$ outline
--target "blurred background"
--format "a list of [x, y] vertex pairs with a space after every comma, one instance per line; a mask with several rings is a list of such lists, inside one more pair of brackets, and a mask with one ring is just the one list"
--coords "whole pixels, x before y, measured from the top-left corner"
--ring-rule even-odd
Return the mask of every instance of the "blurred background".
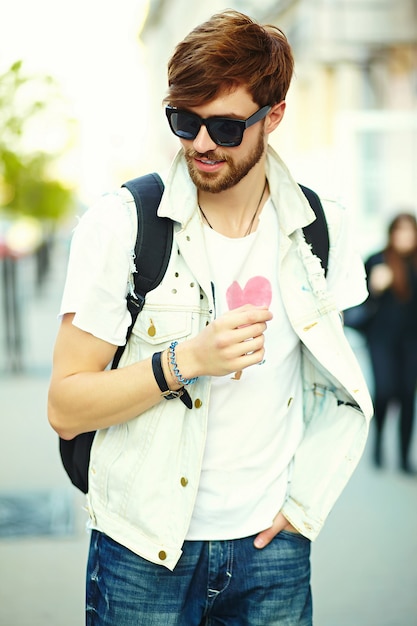
[[[83, 587], [88, 538], [84, 528], [83, 498], [69, 484], [58, 459], [57, 438], [46, 422], [46, 398], [57, 319], [71, 234], [78, 217], [97, 197], [137, 175], [167, 168], [178, 146], [165, 121], [162, 104], [166, 88], [166, 63], [176, 43], [197, 24], [226, 7], [243, 11], [262, 22], [277, 24], [288, 36], [296, 58], [296, 72], [288, 95], [286, 117], [271, 140], [297, 180], [315, 189], [321, 196], [339, 199], [353, 215], [359, 249], [364, 258], [384, 245], [388, 221], [400, 211], [417, 212], [417, 0], [212, 0], [210, 4], [173, 0], [60, 0], [0, 0], [0, 417], [0, 626], [77, 626], [83, 624]], [[373, 468], [367, 452], [313, 549], [313, 587], [317, 626], [411, 626], [417, 623], [417, 479], [396, 472], [396, 416], [394, 411], [386, 428], [387, 467], [383, 470]], [[372, 387], [367, 351], [361, 336], [353, 331], [349, 337]], [[417, 442], [414, 436], [413, 453], [417, 463]]]

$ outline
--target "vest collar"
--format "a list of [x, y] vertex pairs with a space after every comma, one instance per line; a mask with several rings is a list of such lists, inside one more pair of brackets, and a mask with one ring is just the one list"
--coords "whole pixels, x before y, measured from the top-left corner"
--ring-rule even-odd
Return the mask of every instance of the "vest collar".
[[[298, 185], [294, 180], [287, 167], [272, 147], [268, 145], [266, 164], [266, 171], [273, 203], [277, 211], [281, 229], [287, 236], [315, 220], [315, 215], [308, 202]], [[165, 190], [158, 211], [159, 217], [168, 217], [185, 227], [196, 210], [197, 204], [197, 190], [190, 177], [182, 148], [176, 155], [173, 161], [167, 177]]]

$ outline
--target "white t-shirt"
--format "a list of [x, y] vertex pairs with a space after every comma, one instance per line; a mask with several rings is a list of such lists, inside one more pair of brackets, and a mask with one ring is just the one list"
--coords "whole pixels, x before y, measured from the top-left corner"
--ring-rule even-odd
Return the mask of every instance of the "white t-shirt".
[[265, 333], [265, 361], [236, 374], [213, 378], [210, 399], [209, 424], [198, 494], [187, 539], [229, 539], [248, 536], [270, 526], [283, 503], [287, 489], [289, 465], [303, 433], [302, 392], [299, 339], [292, 328], [285, 311], [278, 286], [278, 219], [270, 199], [263, 208], [258, 229], [249, 236], [238, 239], [227, 238], [205, 226], [206, 248], [215, 290], [216, 316], [247, 303], [268, 306], [273, 314]]

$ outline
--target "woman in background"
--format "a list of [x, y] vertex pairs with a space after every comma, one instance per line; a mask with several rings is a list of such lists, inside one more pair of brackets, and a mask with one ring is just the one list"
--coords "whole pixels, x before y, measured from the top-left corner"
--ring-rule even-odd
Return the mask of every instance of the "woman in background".
[[403, 471], [409, 474], [415, 473], [410, 463], [410, 447], [413, 427], [417, 376], [417, 222], [414, 215], [407, 213], [401, 213], [394, 218], [388, 229], [388, 241], [385, 249], [369, 258], [365, 265], [368, 277], [369, 303], [374, 306], [375, 312], [367, 327], [366, 333], [374, 378], [374, 401], [376, 432], [374, 454], [375, 465], [381, 467], [383, 463], [382, 452], [382, 435], [388, 407], [391, 401], [397, 401], [400, 409], [399, 422], [399, 438], [400, 466]]

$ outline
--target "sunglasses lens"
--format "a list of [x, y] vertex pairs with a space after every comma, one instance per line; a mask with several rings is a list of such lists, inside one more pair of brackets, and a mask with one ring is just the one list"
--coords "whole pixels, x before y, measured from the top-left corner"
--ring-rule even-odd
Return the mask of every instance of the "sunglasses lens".
[[214, 142], [219, 145], [232, 147], [240, 144], [242, 140], [243, 130], [242, 125], [236, 120], [221, 119], [219, 120], [211, 120], [208, 125], [209, 127], [209, 133]]
[[166, 111], [170, 126], [175, 135], [184, 140], [192, 140], [196, 138], [200, 130], [202, 123], [206, 125], [209, 134], [212, 140], [219, 146], [232, 147], [237, 146], [241, 143], [245, 126], [242, 121], [226, 118], [211, 118], [204, 120], [194, 114], [188, 112], [167, 107]]
[[199, 118], [190, 114], [186, 112], [180, 111], [176, 111], [171, 113], [170, 117], [170, 121], [171, 127], [174, 133], [179, 137], [188, 140], [194, 139], [197, 135], [200, 129], [200, 123]]

